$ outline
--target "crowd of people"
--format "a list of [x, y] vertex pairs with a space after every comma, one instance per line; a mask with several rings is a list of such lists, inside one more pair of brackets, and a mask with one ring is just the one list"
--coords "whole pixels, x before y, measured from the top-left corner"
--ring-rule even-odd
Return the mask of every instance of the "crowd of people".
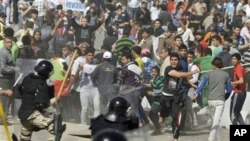
[[[130, 103], [131, 109], [130, 114], [139, 118], [140, 128], [153, 122], [154, 128], [152, 135], [161, 135], [167, 117], [172, 117], [172, 128], [174, 140], [178, 140], [180, 130], [192, 129], [198, 126], [197, 112], [193, 107], [194, 103], [199, 105], [200, 109], [210, 109], [213, 121], [209, 140], [214, 141], [217, 129], [213, 129], [219, 124], [224, 107], [224, 103], [232, 85], [233, 95], [231, 100], [230, 115], [233, 124], [245, 124], [240, 112], [244, 103], [249, 86], [248, 81], [250, 77], [250, 67], [246, 65], [250, 63], [250, 0], [128, 0], [89, 0], [81, 1], [85, 8], [83, 12], [66, 9], [63, 4], [52, 6], [50, 0], [18, 1], [18, 27], [14, 31], [9, 25], [10, 13], [6, 12], [6, 8], [12, 3], [4, 3], [0, 0], [0, 87], [5, 90], [0, 97], [6, 113], [11, 110], [15, 116], [15, 106], [9, 106], [14, 103], [11, 89], [15, 81], [14, 74], [21, 70], [14, 64], [21, 59], [33, 60], [42, 59], [50, 60], [54, 68], [51, 80], [55, 87], [55, 95], [61, 94], [63, 108], [62, 113], [64, 121], [74, 122], [88, 125], [91, 118], [107, 112], [107, 105], [110, 100], [117, 95], [117, 88], [113, 85], [124, 86], [128, 89], [132, 89], [131, 94], [123, 95]], [[151, 105], [148, 115], [141, 103], [146, 99]], [[221, 72], [222, 67], [234, 66], [230, 69]], [[62, 91], [59, 90], [65, 78], [67, 80]], [[212, 70], [208, 73], [201, 73], [201, 72]], [[70, 74], [65, 76], [68, 69]], [[245, 68], [240, 64], [246, 64]], [[89, 116], [91, 114], [90, 109], [94, 112]]]

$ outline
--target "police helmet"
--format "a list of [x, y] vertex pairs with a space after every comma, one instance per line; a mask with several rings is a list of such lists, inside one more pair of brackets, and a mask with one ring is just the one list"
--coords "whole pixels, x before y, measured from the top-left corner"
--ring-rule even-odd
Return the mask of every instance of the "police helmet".
[[129, 107], [130, 106], [128, 102], [125, 98], [121, 97], [116, 97], [114, 98], [110, 101], [108, 106], [109, 112], [113, 112], [120, 115], [126, 114], [127, 110]]
[[127, 141], [127, 140], [124, 134], [121, 132], [114, 129], [107, 129], [103, 130], [99, 132], [93, 137], [93, 141]]
[[50, 78], [49, 77], [53, 72], [53, 67], [52, 63], [46, 60], [42, 60], [44, 61], [40, 61], [35, 67], [35, 71], [39, 74], [38, 75], [42, 76], [46, 78]]

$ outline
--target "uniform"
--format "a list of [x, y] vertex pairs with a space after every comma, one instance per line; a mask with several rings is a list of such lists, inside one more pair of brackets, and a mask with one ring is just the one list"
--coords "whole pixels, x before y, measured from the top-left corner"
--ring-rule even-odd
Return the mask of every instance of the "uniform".
[[[20, 87], [20, 90], [22, 98], [22, 103], [18, 112], [18, 116], [20, 119], [22, 125], [21, 130], [21, 138], [20, 136], [21, 141], [29, 141], [31, 140], [32, 132], [34, 131], [38, 131], [43, 129], [47, 129], [52, 135], [54, 133], [54, 129], [53, 125], [54, 125], [53, 119], [49, 118], [44, 115], [44, 109], [48, 107], [52, 103], [53, 99], [52, 98], [54, 94], [54, 88], [53, 86], [49, 86], [46, 81], [49, 77], [52, 71], [53, 71], [53, 67], [51, 63], [47, 61], [41, 61], [35, 68], [36, 72], [37, 71], [36, 75], [35, 73], [31, 73], [24, 78], [22, 83]], [[31, 84], [32, 81], [32, 86]]]
[[[53, 91], [51, 91], [51, 89], [47, 84], [45, 79], [33, 73], [30, 74], [24, 78], [21, 88], [22, 99], [22, 103], [20, 108], [18, 112], [18, 117], [20, 118], [22, 126], [21, 131], [21, 140], [28, 141], [31, 139], [32, 132], [35, 131], [39, 130], [44, 129], [50, 126], [52, 122], [52, 119], [48, 118], [43, 115], [44, 109], [48, 107], [50, 103], [50, 99], [53, 95]], [[47, 129], [52, 132], [53, 128]], [[31, 81], [33, 85], [29, 85]]]

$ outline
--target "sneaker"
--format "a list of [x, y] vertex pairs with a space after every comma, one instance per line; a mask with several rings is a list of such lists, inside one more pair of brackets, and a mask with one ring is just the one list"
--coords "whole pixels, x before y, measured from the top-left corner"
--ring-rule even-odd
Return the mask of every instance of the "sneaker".
[[[7, 122], [8, 127], [9, 126], [10, 126], [14, 124], [8, 121]], [[0, 125], [3, 125], [3, 122], [0, 122]]]
[[197, 115], [204, 115], [208, 114], [208, 110], [207, 107], [205, 107], [201, 109], [197, 112]]

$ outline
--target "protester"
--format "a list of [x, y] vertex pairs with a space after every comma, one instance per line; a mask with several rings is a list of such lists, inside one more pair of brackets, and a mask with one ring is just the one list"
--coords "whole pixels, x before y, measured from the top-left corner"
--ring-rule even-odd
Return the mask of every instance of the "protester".
[[[250, 22], [249, 1], [245, 0], [142, 0], [91, 0], [69, 1], [79, 6], [72, 8], [70, 4], [56, 4], [48, 0], [24, 1], [5, 0], [0, 2], [0, 54], [0, 75], [1, 86], [5, 89], [10, 89], [14, 82], [14, 74], [19, 75], [14, 63], [19, 63], [18, 58], [33, 59], [45, 59], [50, 60], [56, 57], [65, 59], [68, 66], [68, 75], [66, 79], [65, 94], [70, 105], [68, 121], [78, 123], [87, 123], [89, 117], [80, 115], [81, 111], [93, 112], [92, 105], [83, 102], [88, 94], [89, 88], [95, 92], [87, 98], [95, 97], [98, 102], [94, 102], [94, 112], [96, 117], [100, 112], [99, 95], [103, 98], [101, 93], [109, 93], [109, 89], [101, 81], [108, 80], [108, 87], [116, 83], [114, 73], [104, 71], [97, 66], [111, 66], [119, 77], [119, 87], [132, 87], [136, 89], [130, 97], [134, 101], [130, 101], [132, 113], [140, 119], [140, 126], [148, 124], [147, 115], [141, 107], [141, 102], [147, 92], [143, 84], [150, 83], [152, 67], [156, 66], [160, 67], [160, 75], [165, 78], [174, 77], [166, 73], [171, 66], [170, 54], [178, 53], [178, 68], [171, 68], [176, 71], [188, 74], [190, 70], [198, 69], [202, 71], [214, 70], [211, 63], [215, 57], [221, 56], [224, 66], [234, 65], [235, 75], [231, 75], [235, 92], [232, 97], [236, 103], [232, 103], [230, 116], [234, 124], [245, 124], [239, 113], [244, 105], [244, 95], [247, 91], [243, 85], [250, 80], [250, 66], [242, 67], [246, 63], [250, 63]], [[193, 94], [194, 89], [207, 74], [201, 73], [197, 79], [198, 73], [180, 78], [185, 82], [180, 84], [180, 91], [188, 95], [188, 108], [185, 108], [184, 97], [177, 107], [177, 113], [181, 109], [184, 119], [186, 111], [193, 114], [193, 121], [183, 119], [180, 121], [191, 121], [182, 129], [193, 129], [196, 125], [194, 112], [191, 107], [194, 103], [190, 98]], [[200, 115], [208, 113], [209, 90], [207, 85], [195, 101], [200, 105], [197, 109], [197, 123], [201, 120]], [[3, 101], [5, 110], [9, 109], [9, 105], [18, 105], [15, 101], [4, 96], [0, 96]], [[103, 61], [103, 56], [106, 51], [110, 52], [112, 56], [111, 62]], [[87, 57], [86, 50], [95, 48], [95, 54], [89, 53], [91, 57]], [[157, 117], [157, 108], [152, 107], [150, 114], [154, 113], [153, 117]], [[64, 71], [60, 65], [54, 75]], [[101, 111], [106, 105], [109, 97], [101, 106]], [[15, 114], [8, 111], [9, 119]], [[92, 78], [90, 72], [95, 72], [96, 76]], [[163, 90], [163, 94], [168, 90], [166, 85]], [[78, 50], [74, 59], [73, 55], [75, 50]], [[88, 82], [87, 86], [79, 81]], [[236, 58], [231, 56], [239, 52]], [[179, 131], [179, 126], [172, 126]], [[119, 95], [121, 91], [113, 90]], [[230, 57], [237, 63], [233, 64]], [[14, 31], [10, 30], [9, 26], [13, 27]], [[239, 67], [245, 73], [238, 71]], [[158, 134], [160, 129], [156, 124]], [[175, 134], [175, 140], [180, 136]], [[88, 73], [83, 74], [86, 68]], [[173, 116], [175, 125], [176, 116]], [[206, 121], [209, 116], [204, 116]], [[243, 83], [239, 76], [243, 77]], [[146, 96], [151, 104], [150, 98]], [[225, 72], [232, 72], [232, 69]], [[62, 87], [61, 83], [57, 88]], [[8, 59], [6, 63], [6, 54]], [[83, 105], [81, 106], [80, 98]], [[175, 78], [179, 80], [179, 76]]]
[[[208, 82], [208, 104], [212, 119], [212, 124], [210, 134], [208, 138], [209, 141], [221, 140], [220, 139], [219, 131], [219, 126], [224, 108], [225, 99], [226, 95], [230, 95], [231, 93], [232, 87], [230, 82], [229, 75], [225, 72], [220, 69], [223, 68], [223, 64], [221, 58], [215, 57], [215, 58], [212, 62], [213, 67], [213, 71], [207, 73], [205, 78], [204, 78], [196, 91], [196, 94], [200, 94], [201, 91], [204, 87], [207, 82]], [[226, 94], [225, 93], [226, 90]]]

